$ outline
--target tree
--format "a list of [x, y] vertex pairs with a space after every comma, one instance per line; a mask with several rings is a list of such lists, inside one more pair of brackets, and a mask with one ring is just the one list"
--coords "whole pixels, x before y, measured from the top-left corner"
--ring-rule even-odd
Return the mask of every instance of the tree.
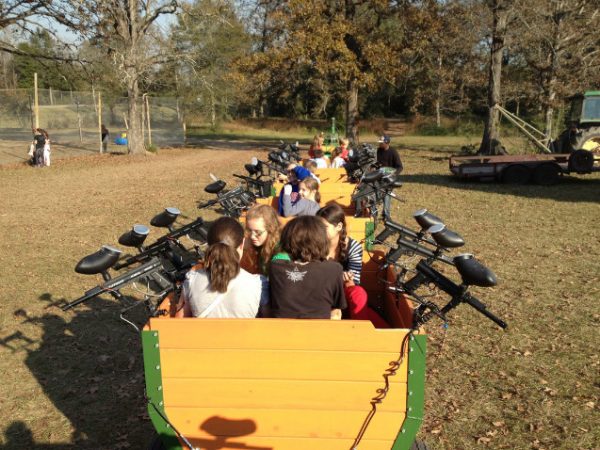
[[410, 77], [411, 91], [411, 111], [420, 113], [435, 114], [437, 127], [440, 127], [442, 113], [457, 115], [466, 112], [471, 106], [471, 102], [479, 100], [479, 93], [476, 88], [483, 83], [481, 67], [485, 65], [482, 53], [479, 49], [483, 30], [479, 24], [481, 12], [478, 4], [461, 0], [450, 0], [445, 2], [435, 2], [430, 7], [431, 24], [427, 34], [427, 44], [423, 47], [422, 54], [413, 67], [413, 73]]
[[507, 42], [506, 41], [508, 33], [509, 24], [514, 16], [515, 10], [514, 0], [486, 0], [486, 4], [490, 10], [492, 15], [492, 21], [490, 43], [490, 57], [488, 81], [488, 112], [481, 144], [478, 153], [486, 155], [498, 154], [502, 151], [499, 142], [499, 130], [500, 114], [496, 107], [501, 104], [501, 86], [503, 57]]
[[273, 75], [278, 75], [270, 70], [270, 52], [279, 40], [283, 33], [274, 17], [276, 10], [284, 4], [286, 0], [250, 0], [239, 2], [237, 10], [238, 17], [246, 26], [246, 31], [249, 35], [252, 54], [246, 58], [242, 58], [236, 61], [236, 66], [249, 82], [244, 96], [253, 117], [258, 116], [262, 117], [268, 114], [268, 99], [274, 97], [270, 91], [278, 85]]
[[[51, 58], [55, 55], [60, 54], [61, 48], [49, 32], [44, 29], [37, 29], [30, 37], [28, 42], [19, 43], [16, 47], [21, 53], [14, 56], [14, 67], [19, 87], [25, 88], [29, 88], [33, 87], [34, 72], [38, 74], [38, 86], [41, 88], [52, 88], [62, 90], [67, 90], [73, 85], [73, 81], [78, 75], [72, 64], [54, 60]], [[35, 57], [28, 55], [37, 55]]]
[[242, 24], [237, 17], [233, 8], [227, 2], [212, 0], [197, 0], [192, 4], [186, 5], [174, 29], [173, 44], [179, 54], [186, 55], [176, 64], [180, 80], [179, 90], [188, 98], [187, 104], [199, 105], [199, 109], [209, 117], [211, 126], [215, 126], [218, 119], [226, 116], [242, 94], [243, 81], [237, 72], [234, 62], [245, 54], [249, 48], [249, 40]]
[[548, 139], [555, 137], [553, 126], [555, 109], [560, 103], [560, 97], [566, 97], [589, 87], [590, 78], [586, 73], [586, 62], [594, 58], [594, 54], [598, 55], [597, 33], [593, 32], [594, 26], [600, 16], [600, 5], [594, 0], [537, 0], [523, 3], [522, 12], [519, 16], [520, 38], [516, 46], [533, 73], [531, 78], [536, 81], [544, 110], [545, 134]]
[[307, 80], [329, 80], [337, 92], [341, 92], [344, 98], [346, 135], [356, 141], [357, 136], [357, 120], [359, 112], [359, 89], [372, 89], [387, 83], [396, 84], [399, 78], [408, 74], [410, 64], [420, 53], [420, 49], [423, 44], [423, 31], [429, 27], [427, 9], [420, 4], [426, 2], [369, 0], [365, 1], [339, 0], [334, 1], [314, 0], [307, 1], [291, 0], [280, 5], [273, 10], [271, 17], [275, 30], [286, 30], [278, 35], [277, 44], [263, 54], [255, 55], [255, 66], [261, 66], [284, 82], [276, 84], [282, 90], [284, 86], [289, 95], [298, 91], [299, 75], [305, 76], [301, 81], [305, 85], [307, 73], [311, 77]]
[[65, 0], [63, 3], [65, 20], [73, 30], [100, 50], [104, 57], [105, 64], [110, 64], [127, 92], [129, 124], [128, 143], [129, 151], [134, 154], [140, 154], [145, 152], [142, 134], [142, 123], [139, 111], [140, 91], [140, 83], [158, 64], [174, 59], [174, 54], [160, 45], [161, 35], [157, 22], [160, 17], [175, 13], [178, 9], [178, 0], [162, 0], [151, 2], [140, 0], [106, 0], [99, 2], [92, 0]]

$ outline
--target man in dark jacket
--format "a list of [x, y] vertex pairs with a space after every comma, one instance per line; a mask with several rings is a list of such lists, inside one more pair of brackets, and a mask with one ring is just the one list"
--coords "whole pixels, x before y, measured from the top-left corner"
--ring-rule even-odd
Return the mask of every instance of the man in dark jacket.
[[403, 170], [403, 166], [399, 155], [396, 149], [390, 146], [390, 140], [391, 142], [390, 136], [384, 135], [379, 138], [379, 146], [377, 152], [377, 162], [384, 167], [390, 167], [396, 170], [396, 174], [400, 174]]

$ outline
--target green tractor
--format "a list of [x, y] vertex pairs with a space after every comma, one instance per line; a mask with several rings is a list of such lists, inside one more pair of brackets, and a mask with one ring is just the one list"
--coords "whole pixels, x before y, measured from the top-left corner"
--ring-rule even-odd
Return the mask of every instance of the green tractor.
[[565, 119], [567, 128], [555, 142], [555, 151], [562, 153], [571, 153], [569, 161], [572, 170], [578, 172], [586, 172], [593, 166], [594, 160], [594, 154], [600, 155], [600, 90], [595, 91], [588, 91], [583, 94], [579, 94], [571, 97], [571, 105], [569, 113]]

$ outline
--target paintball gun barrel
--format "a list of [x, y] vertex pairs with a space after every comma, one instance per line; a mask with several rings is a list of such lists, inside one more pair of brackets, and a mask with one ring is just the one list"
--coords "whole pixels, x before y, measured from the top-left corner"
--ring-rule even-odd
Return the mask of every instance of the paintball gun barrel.
[[130, 271], [115, 278], [110, 279], [98, 286], [86, 291], [84, 295], [62, 307], [63, 312], [64, 311], [68, 310], [105, 292], [109, 293], [119, 300], [122, 299], [119, 289], [144, 277], [147, 277], [154, 272], [160, 270], [163, 266], [159, 258], [152, 258], [151, 260], [140, 266]]

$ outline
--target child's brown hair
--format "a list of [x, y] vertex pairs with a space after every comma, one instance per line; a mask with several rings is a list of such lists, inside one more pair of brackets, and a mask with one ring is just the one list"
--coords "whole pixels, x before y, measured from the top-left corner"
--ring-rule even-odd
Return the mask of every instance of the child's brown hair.
[[329, 242], [325, 225], [320, 218], [313, 216], [299, 216], [287, 223], [284, 227], [281, 236], [281, 247], [283, 251], [287, 253], [293, 261], [305, 262], [320, 261], [326, 261], [329, 249]]

